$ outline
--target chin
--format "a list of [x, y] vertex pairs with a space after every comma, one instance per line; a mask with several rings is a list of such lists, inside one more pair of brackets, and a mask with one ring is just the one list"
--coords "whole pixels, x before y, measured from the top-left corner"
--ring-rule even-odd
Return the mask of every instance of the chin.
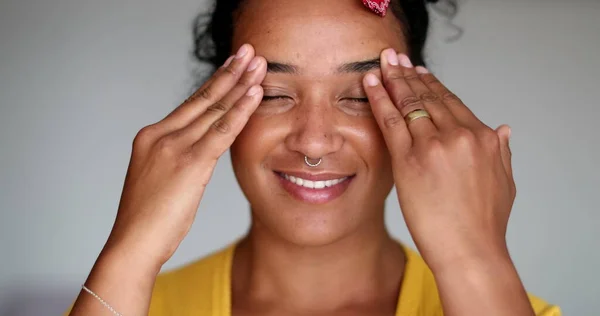
[[264, 229], [278, 239], [291, 244], [303, 247], [315, 247], [326, 246], [342, 239], [354, 231], [358, 229], [358, 223], [354, 223], [349, 219], [358, 217], [347, 215], [349, 210], [341, 209], [313, 208], [307, 209], [288, 209], [282, 212], [274, 210], [271, 212], [267, 210], [259, 211], [253, 208], [253, 221], [257, 224], [255, 229]]

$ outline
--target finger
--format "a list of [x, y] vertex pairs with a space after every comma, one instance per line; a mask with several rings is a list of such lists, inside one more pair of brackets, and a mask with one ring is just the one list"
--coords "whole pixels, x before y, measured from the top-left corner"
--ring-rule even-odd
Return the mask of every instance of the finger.
[[398, 57], [401, 65], [405, 65], [404, 72], [405, 79], [410, 87], [417, 97], [419, 99], [423, 102], [425, 108], [430, 115], [435, 126], [440, 130], [453, 130], [458, 124], [455, 117], [449, 110], [438, 95], [429, 89], [426, 84], [422, 81], [421, 74], [428, 72], [427, 69], [421, 66], [414, 68], [408, 56], [404, 54], [399, 54]]
[[388, 148], [391, 154], [402, 154], [407, 152], [412, 146], [412, 137], [409, 131], [403, 116], [390, 99], [388, 93], [377, 76], [372, 73], [368, 73], [363, 79], [363, 85], [373, 113], [385, 139]]
[[199, 96], [200, 92], [213, 82], [224, 70], [225, 68], [229, 67], [236, 56], [237, 55], [231, 55], [224, 63], [224, 64], [220, 66], [206, 82], [205, 82], [187, 99], [182, 104], [188, 103]]
[[207, 108], [205, 112], [200, 115], [191, 123], [177, 132], [182, 136], [182, 142], [183, 146], [188, 146], [196, 142], [210, 129], [212, 125], [229, 111], [230, 111], [234, 104], [247, 93], [250, 87], [261, 83], [266, 75], [266, 67], [267, 63], [265, 58], [256, 56], [250, 64], [246, 72], [229, 93], [222, 99]]
[[252, 46], [248, 44], [244, 44], [240, 48], [235, 56], [226, 67], [225, 64], [213, 77], [210, 83], [204, 85], [187, 100], [164, 119], [161, 123], [167, 128], [171, 130], [180, 129], [193, 121], [209, 107], [224, 97], [235, 85], [245, 72], [254, 56], [254, 50]]
[[427, 71], [421, 75], [422, 81], [430, 90], [439, 96], [441, 100], [456, 119], [458, 123], [463, 126], [475, 129], [486, 127], [461, 100], [444, 85], [439, 80], [436, 76]]
[[248, 89], [254, 85], [261, 84], [266, 75], [266, 68], [267, 62], [263, 57], [255, 56], [250, 63], [244, 74], [231, 90], [224, 97], [208, 107], [203, 114], [209, 117], [213, 117], [217, 118], [221, 116], [233, 106], [248, 90]]
[[217, 160], [231, 145], [242, 130], [262, 100], [263, 90], [259, 84], [251, 87], [248, 91], [225, 115], [215, 122], [203, 137], [193, 144], [192, 150], [195, 156], [211, 160]]
[[496, 129], [496, 134], [498, 135], [500, 142], [500, 146], [503, 165], [505, 170], [511, 179], [513, 177], [512, 164], [512, 155], [509, 142], [510, 141], [511, 129], [508, 125], [502, 125]]
[[[417, 97], [404, 76], [404, 66], [399, 65], [399, 61], [396, 52], [392, 49], [385, 49], [381, 55], [381, 65], [384, 85], [397, 109], [399, 110], [403, 117], [416, 110], [425, 110], [424, 103]], [[408, 123], [408, 128], [413, 138], [413, 142], [419, 139], [427, 139], [438, 134], [438, 130], [430, 119], [425, 118], [421, 118]]]
[[[235, 57], [235, 55], [232, 55], [226, 60], [224, 64], [217, 68], [215, 72], [212, 74], [210, 78], [203, 83], [200, 87], [195, 90], [193, 94], [188, 97], [181, 105], [180, 107], [190, 103], [191, 102], [195, 99], [199, 97], [201, 92], [208, 86], [214, 82], [215, 78], [219, 77], [220, 75], [224, 70], [224, 69], [230, 65]], [[174, 110], [174, 111], [178, 111], [177, 110], [179, 107]]]

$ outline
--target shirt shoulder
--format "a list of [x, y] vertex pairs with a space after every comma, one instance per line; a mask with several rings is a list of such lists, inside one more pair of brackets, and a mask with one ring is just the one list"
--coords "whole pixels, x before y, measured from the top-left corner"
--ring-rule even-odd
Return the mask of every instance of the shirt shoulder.
[[[442, 316], [443, 312], [438, 290], [433, 274], [425, 262], [417, 252], [403, 245], [407, 258], [405, 273], [398, 302], [397, 315], [428, 315]], [[532, 306], [537, 316], [562, 316], [559, 306], [552, 305], [540, 298], [530, 294], [528, 294]]]
[[229, 315], [229, 301], [230, 267], [234, 249], [234, 244], [206, 257], [176, 269], [160, 274], [157, 278], [153, 291], [149, 314], [149, 316], [180, 315]]
[[561, 316], [562, 313], [559, 307], [555, 305], [552, 305], [540, 298], [533, 295], [529, 294], [529, 299], [535, 312], [537, 316]]

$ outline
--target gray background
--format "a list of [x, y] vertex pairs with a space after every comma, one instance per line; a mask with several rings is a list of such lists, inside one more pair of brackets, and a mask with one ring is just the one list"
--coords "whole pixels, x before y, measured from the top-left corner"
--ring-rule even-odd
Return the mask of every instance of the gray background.
[[[1, 0], [0, 11], [0, 315], [57, 315], [72, 301], [109, 233], [116, 212], [133, 136], [142, 127], [160, 119], [188, 95], [192, 80], [190, 21], [206, 2], [195, 0], [162, 1], [154, 0]], [[598, 122], [600, 107], [597, 98], [600, 87], [600, 0], [503, 0], [466, 0], [456, 21], [466, 32], [456, 44], [443, 41], [452, 34], [437, 17], [429, 48], [430, 67], [487, 123], [494, 126], [507, 122], [513, 126], [514, 166], [519, 192], [514, 208], [508, 238], [513, 257], [528, 290], [558, 305], [569, 315], [596, 315], [600, 307], [599, 241], [600, 157]], [[174, 267], [228, 244], [245, 231], [250, 217], [231, 170], [228, 156], [221, 159], [192, 230], [166, 268]], [[388, 223], [394, 235], [411, 244], [393, 193], [389, 200]]]

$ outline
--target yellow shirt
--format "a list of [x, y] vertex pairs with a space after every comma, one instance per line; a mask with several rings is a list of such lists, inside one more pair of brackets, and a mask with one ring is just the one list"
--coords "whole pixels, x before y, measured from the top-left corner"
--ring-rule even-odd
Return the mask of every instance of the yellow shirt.
[[[231, 316], [231, 294], [230, 289], [232, 260], [235, 248], [235, 244], [216, 253], [178, 269], [159, 275], [156, 282], [151, 302], [149, 316], [165, 316], [169, 315], [184, 316]], [[414, 251], [404, 247], [407, 258], [396, 314], [398, 316], [439, 316], [443, 315], [441, 304], [433, 275], [421, 257]], [[537, 316], [561, 316], [560, 309], [556, 306], [551, 305], [536, 297], [530, 295], [530, 300]]]

